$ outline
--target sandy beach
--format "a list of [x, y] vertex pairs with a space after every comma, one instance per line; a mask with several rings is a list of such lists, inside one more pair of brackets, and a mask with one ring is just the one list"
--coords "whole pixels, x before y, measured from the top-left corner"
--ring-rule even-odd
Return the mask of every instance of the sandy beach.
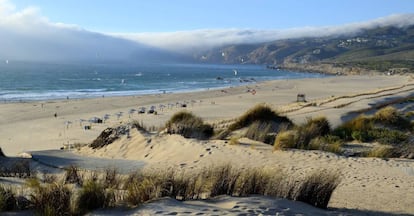
[[[348, 112], [368, 108], [373, 104], [379, 103], [386, 98], [406, 97], [412, 93], [414, 81], [409, 76], [343, 76], [318, 79], [279, 80], [260, 83], [254, 83], [246, 86], [215, 90], [175, 94], [165, 94], [86, 99], [75, 99], [55, 101], [43, 101], [12, 103], [0, 103], [0, 143], [5, 154], [12, 156], [22, 152], [38, 150], [59, 149], [65, 144], [88, 143], [97, 137], [102, 130], [110, 126], [135, 120], [142, 122], [147, 127], [162, 127], [173, 114], [184, 109], [177, 103], [187, 103], [186, 110], [190, 111], [211, 123], [234, 119], [258, 103], [265, 103], [299, 123], [305, 121], [306, 117], [324, 115], [330, 120], [332, 126], [336, 126], [345, 120]], [[149, 108], [156, 105], [157, 115], [139, 114], [135, 112], [129, 115], [130, 109]], [[110, 117], [102, 124], [92, 124], [87, 121], [94, 117], [103, 118], [107, 113]], [[309, 103], [296, 103], [296, 96], [301, 93], [306, 94], [306, 99]], [[84, 130], [84, 125], [91, 125], [91, 130]], [[164, 105], [164, 109], [159, 109], [160, 105]], [[314, 106], [308, 106], [314, 102]]]
[[[174, 113], [184, 109], [192, 112], [210, 123], [220, 126], [230, 122], [258, 103], [266, 103], [274, 109], [290, 118], [296, 123], [304, 122], [308, 117], [325, 116], [334, 127], [356, 115], [349, 112], [364, 111], [412, 96], [414, 91], [414, 81], [411, 77], [398, 75], [392, 76], [374, 75], [376, 76], [335, 76], [318, 79], [282, 80], [255, 83], [245, 86], [189, 93], [146, 95], [122, 97], [29, 102], [0, 104], [0, 145], [4, 153], [9, 156], [15, 156], [27, 151], [50, 150], [57, 150], [68, 144], [86, 144], [92, 142], [105, 128], [138, 120], [146, 127], [160, 129]], [[324, 169], [337, 170], [341, 172], [342, 180], [332, 197], [329, 207], [339, 210], [346, 210], [351, 214], [414, 214], [414, 160], [403, 159], [353, 158], [317, 151], [292, 150], [288, 151], [273, 151], [272, 146], [242, 138], [239, 145], [231, 145], [222, 140], [199, 141], [175, 135], [158, 135], [149, 137], [141, 133], [133, 131], [129, 138], [122, 137], [110, 145], [96, 151], [87, 147], [73, 152], [80, 156], [95, 157], [109, 159], [124, 159], [140, 161], [149, 167], [170, 166], [186, 169], [202, 168], [212, 164], [233, 163], [243, 166], [277, 168], [283, 169], [288, 173], [303, 175], [315, 170]], [[238, 202], [221, 197], [215, 209], [232, 209]], [[133, 215], [148, 214], [156, 214], [156, 203], [127, 214]], [[157, 115], [149, 114], [139, 114], [131, 109], [156, 106]], [[194, 206], [200, 204], [189, 202], [179, 207], [179, 211], [195, 215]], [[161, 199], [160, 203], [167, 203], [163, 208], [163, 214], [173, 213], [174, 201]], [[93, 117], [103, 118], [106, 114], [110, 117], [101, 124], [91, 123], [87, 121]], [[306, 102], [296, 103], [297, 94], [306, 94]], [[264, 205], [275, 202], [264, 197], [260, 202]], [[214, 214], [215, 210], [211, 206], [206, 208], [206, 214]], [[301, 211], [294, 210], [284, 212], [288, 215], [301, 213]], [[282, 206], [278, 211], [267, 211], [273, 214], [283, 210]], [[85, 126], [91, 126], [91, 130], [85, 130]], [[252, 203], [245, 210], [253, 208]], [[234, 203], [230, 208], [226, 203]], [[291, 209], [293, 204], [285, 204]], [[314, 215], [322, 214], [315, 210]]]

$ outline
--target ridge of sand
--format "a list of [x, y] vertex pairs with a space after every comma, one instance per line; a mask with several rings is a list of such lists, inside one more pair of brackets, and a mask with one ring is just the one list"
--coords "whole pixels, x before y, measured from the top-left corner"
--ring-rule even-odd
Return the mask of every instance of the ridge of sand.
[[386, 160], [375, 158], [356, 158], [340, 156], [330, 153], [315, 151], [292, 150], [288, 151], [273, 151], [272, 146], [249, 140], [245, 138], [240, 139], [240, 145], [231, 145], [222, 140], [200, 141], [193, 139], [186, 139], [178, 135], [155, 135], [151, 137], [145, 137], [134, 129], [129, 139], [125, 136], [111, 144], [101, 149], [93, 150], [87, 147], [82, 148], [77, 152], [81, 155], [108, 158], [138, 160], [146, 163], [148, 167], [159, 168], [172, 167], [191, 170], [196, 169], [203, 169], [213, 164], [229, 163], [241, 167], [260, 167], [268, 169], [282, 169], [287, 173], [303, 176], [317, 170], [325, 169], [341, 171], [342, 182], [335, 191], [329, 205], [334, 208], [399, 213], [414, 213], [414, 208], [412, 204], [414, 200], [414, 161], [403, 159], [392, 159]]

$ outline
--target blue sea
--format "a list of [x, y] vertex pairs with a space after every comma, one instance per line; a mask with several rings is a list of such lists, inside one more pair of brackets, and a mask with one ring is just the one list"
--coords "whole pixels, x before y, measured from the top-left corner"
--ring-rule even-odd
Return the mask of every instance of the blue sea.
[[107, 96], [118, 96], [148, 94], [185, 92], [244, 85], [267, 80], [285, 79], [316, 78], [326, 76], [318, 73], [305, 73], [268, 69], [262, 65], [227, 65], [205, 64], [124, 64], [117, 63], [95, 64], [32, 63], [22, 62], [9, 62], [0, 62], [0, 101], [4, 102], [42, 100], [74, 98], [89, 98]]

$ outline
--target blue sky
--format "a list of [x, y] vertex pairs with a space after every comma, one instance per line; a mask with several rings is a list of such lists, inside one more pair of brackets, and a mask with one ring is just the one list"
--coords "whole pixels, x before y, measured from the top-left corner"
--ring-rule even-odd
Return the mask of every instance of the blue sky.
[[187, 0], [122, 0], [118, 1], [112, 0], [25, 0], [11, 0], [10, 2], [15, 5], [17, 11], [30, 7], [37, 7], [40, 14], [50, 21], [76, 25], [89, 30], [101, 32], [121, 32], [125, 33], [148, 32], [169, 32], [202, 29], [225, 29], [229, 28], [250, 29], [284, 29], [311, 26], [315, 27], [322, 26], [332, 26], [369, 20], [394, 14], [409, 13], [414, 13], [414, 0], [408, 0], [300, 0]]

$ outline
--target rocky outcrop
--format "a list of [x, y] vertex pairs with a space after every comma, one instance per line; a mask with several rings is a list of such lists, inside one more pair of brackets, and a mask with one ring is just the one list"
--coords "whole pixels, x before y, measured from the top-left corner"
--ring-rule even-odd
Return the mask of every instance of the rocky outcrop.
[[129, 135], [129, 126], [125, 125], [114, 128], [108, 128], [101, 132], [101, 134], [88, 146], [94, 149], [98, 149], [103, 147], [112, 143], [119, 138], [124, 135]]

